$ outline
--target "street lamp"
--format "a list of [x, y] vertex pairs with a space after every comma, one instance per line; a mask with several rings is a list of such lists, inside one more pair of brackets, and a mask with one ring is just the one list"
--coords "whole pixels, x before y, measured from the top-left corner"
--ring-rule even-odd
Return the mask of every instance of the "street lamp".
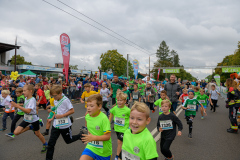
[[151, 54], [149, 54], [149, 79], [150, 77], [150, 56], [154, 55], [155, 53]]

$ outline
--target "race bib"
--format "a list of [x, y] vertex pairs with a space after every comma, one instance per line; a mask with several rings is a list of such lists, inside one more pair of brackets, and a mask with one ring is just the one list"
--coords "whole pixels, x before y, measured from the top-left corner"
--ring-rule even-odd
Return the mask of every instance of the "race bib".
[[31, 123], [33, 120], [33, 115], [24, 114], [24, 121]]
[[163, 112], [161, 107], [159, 107], [159, 112]]
[[205, 103], [205, 100], [199, 100], [200, 103]]
[[18, 112], [22, 112], [22, 110], [18, 109]]
[[103, 148], [103, 141], [91, 141], [93, 142], [89, 142], [89, 146], [90, 145], [97, 148]]
[[146, 96], [147, 95], [151, 94], [151, 92], [146, 92]]
[[104, 94], [101, 96], [106, 97], [107, 97], [107, 94]]
[[188, 105], [189, 109], [186, 110], [192, 111], [196, 111], [196, 105]]
[[168, 130], [173, 129], [173, 127], [172, 120], [167, 120], [163, 121], [160, 121], [160, 127], [164, 130]]
[[11, 108], [7, 105], [5, 105], [5, 109], [9, 109], [8, 110]]
[[125, 124], [125, 118], [121, 118], [115, 117], [115, 119], [114, 124], [120, 126], [124, 126]]
[[122, 160], [140, 160], [140, 157], [139, 157], [128, 152], [124, 150], [122, 150]]
[[133, 95], [133, 99], [138, 99], [138, 95]]
[[60, 119], [55, 119], [55, 123], [56, 121], [55, 125], [56, 123], [56, 127], [65, 126], [69, 125], [68, 124], [68, 117], [64, 117]]

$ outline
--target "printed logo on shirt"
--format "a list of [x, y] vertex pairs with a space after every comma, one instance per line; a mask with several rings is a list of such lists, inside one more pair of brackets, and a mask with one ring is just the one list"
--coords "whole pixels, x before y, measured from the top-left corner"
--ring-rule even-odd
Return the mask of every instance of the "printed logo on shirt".
[[134, 151], [137, 155], [140, 151], [140, 150], [137, 146], [135, 148], [134, 146]]
[[125, 114], [122, 114], [123, 117], [125, 117]]
[[98, 126], [96, 126], [96, 130], [99, 130], [101, 128]]
[[194, 100], [193, 104], [196, 105], [196, 102]]

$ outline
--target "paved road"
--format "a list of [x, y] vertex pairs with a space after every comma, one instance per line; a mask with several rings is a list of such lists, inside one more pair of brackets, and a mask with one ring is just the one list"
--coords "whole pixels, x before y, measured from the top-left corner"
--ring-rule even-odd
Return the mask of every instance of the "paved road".
[[[177, 113], [184, 126], [182, 137], [176, 137], [171, 147], [171, 150], [175, 156], [175, 160], [240, 160], [240, 149], [239, 151], [240, 139], [239, 134], [230, 134], [225, 131], [229, 127], [228, 110], [224, 106], [224, 101], [220, 98], [219, 103], [220, 106], [215, 113], [210, 112], [208, 107], [208, 116], [203, 120], [200, 119], [200, 114], [199, 112], [194, 120], [193, 129], [193, 139], [188, 139], [188, 127], [184, 118], [184, 112], [179, 108]], [[23, 160], [30, 159], [37, 160], [41, 160], [45, 159], [45, 154], [41, 154], [40, 152], [42, 145], [36, 136], [34, 136], [33, 131], [28, 131], [12, 140], [4, 135], [10, 131], [8, 129], [7, 131], [0, 133], [0, 160], [10, 160], [14, 159]], [[73, 160], [78, 160], [85, 146], [80, 140], [71, 144], [66, 145], [61, 136], [58, 140], [55, 148], [54, 159], [59, 160], [64, 160], [68, 159]], [[84, 119], [85, 109], [83, 104], [74, 104], [75, 113], [73, 115], [75, 120], [73, 124], [73, 134], [78, 134], [80, 126], [84, 125]], [[159, 145], [160, 134], [155, 130], [157, 122], [158, 113], [156, 112], [151, 115], [152, 120], [148, 127], [157, 142], [159, 156], [158, 160], [164, 159], [160, 152]], [[116, 154], [117, 140], [115, 132], [112, 132], [113, 154], [114, 158]], [[38, 112], [42, 119], [46, 120], [48, 114], [42, 110]], [[7, 122], [7, 127], [10, 129], [11, 120], [8, 117]], [[50, 136], [45, 136], [47, 142]], [[45, 125], [41, 130], [42, 133], [45, 129]], [[2, 119], [0, 119], [0, 123], [2, 124]]]

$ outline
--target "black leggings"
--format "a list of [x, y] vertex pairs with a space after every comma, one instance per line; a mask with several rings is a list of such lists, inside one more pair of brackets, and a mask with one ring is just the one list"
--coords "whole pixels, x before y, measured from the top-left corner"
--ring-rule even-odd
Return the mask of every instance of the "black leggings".
[[237, 110], [240, 108], [232, 106], [230, 107], [229, 108], [229, 117], [231, 124], [231, 128], [235, 130], [237, 130], [238, 126], [237, 117]]
[[107, 113], [109, 110], [107, 106], [108, 101], [103, 101], [103, 108]]
[[171, 145], [173, 140], [167, 140], [163, 138], [161, 138], [160, 146], [161, 152], [166, 158], [171, 158], [172, 156], [172, 152], [171, 154], [170, 147]]
[[216, 107], [218, 100], [211, 99], [211, 100], [213, 104], [212, 106], [211, 104], [211, 110], [212, 108], [215, 113]]
[[61, 134], [64, 140], [67, 144], [69, 144], [76, 141], [80, 139], [80, 135], [76, 135], [72, 136], [72, 133], [71, 126], [65, 129], [57, 129], [54, 127], [52, 127], [50, 138], [48, 142], [48, 148], [46, 156], [46, 160], [51, 160], [53, 159], [54, 149], [56, 142], [60, 135]]
[[186, 116], [186, 120], [188, 125], [189, 125], [189, 133], [192, 133], [192, 129], [193, 127], [192, 122], [193, 124], [193, 118], [196, 116], [193, 115], [191, 116]]
[[16, 124], [20, 118], [24, 116], [25, 115], [21, 115], [17, 114], [13, 117], [15, 118], [12, 120], [11, 127], [11, 133], [13, 133], [15, 129], [16, 125]]

